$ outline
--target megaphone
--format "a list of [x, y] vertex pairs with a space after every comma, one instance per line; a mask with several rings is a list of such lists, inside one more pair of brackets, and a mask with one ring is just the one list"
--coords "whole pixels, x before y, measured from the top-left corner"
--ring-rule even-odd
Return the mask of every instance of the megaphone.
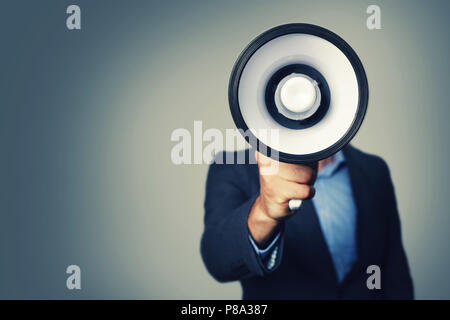
[[[300, 164], [312, 163], [331, 156], [348, 144], [360, 127], [366, 112], [368, 101], [368, 82], [362, 63], [353, 49], [338, 35], [322, 27], [301, 23], [294, 23], [274, 27], [255, 38], [242, 52], [233, 67], [229, 83], [228, 95], [230, 108], [234, 122], [241, 132], [245, 132], [245, 139], [257, 150], [270, 157], [275, 150], [279, 161]], [[276, 145], [268, 139], [267, 135], [258, 134], [260, 128], [278, 129], [279, 139]], [[302, 200], [294, 199], [289, 202], [290, 210], [297, 210], [300, 206]]]

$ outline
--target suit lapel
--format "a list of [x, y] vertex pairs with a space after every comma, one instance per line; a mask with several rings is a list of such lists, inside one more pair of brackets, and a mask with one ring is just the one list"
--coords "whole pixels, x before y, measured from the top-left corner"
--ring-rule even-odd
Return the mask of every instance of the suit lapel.
[[372, 229], [370, 225], [372, 220], [373, 210], [375, 206], [373, 202], [373, 190], [370, 189], [370, 183], [367, 176], [363, 171], [360, 165], [359, 160], [356, 154], [357, 151], [352, 146], [347, 146], [344, 150], [344, 152], [349, 170], [351, 185], [354, 199], [357, 210], [357, 221], [356, 232], [357, 242], [358, 262], [364, 264], [367, 259], [367, 255], [370, 251], [367, 246], [370, 244], [372, 236], [371, 233]]

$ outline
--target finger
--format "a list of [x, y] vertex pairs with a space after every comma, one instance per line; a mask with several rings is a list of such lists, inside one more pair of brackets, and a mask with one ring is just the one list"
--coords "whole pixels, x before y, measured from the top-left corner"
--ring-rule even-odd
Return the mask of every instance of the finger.
[[293, 182], [302, 183], [313, 185], [317, 176], [317, 172], [318, 164], [317, 162], [305, 164], [294, 164], [279, 162], [256, 151], [255, 152], [255, 157], [257, 161], [261, 173], [261, 168], [266, 168], [273, 167], [277, 169], [273, 172], [285, 179]]
[[308, 184], [312, 185], [317, 177], [317, 165], [311, 166], [312, 165], [294, 164], [284, 163], [280, 163], [277, 174], [281, 177], [287, 180], [294, 182]]
[[312, 186], [305, 184], [301, 184], [290, 182], [289, 182], [291, 185], [283, 191], [284, 196], [286, 199], [286, 201], [293, 199], [307, 200], [313, 198], [315, 194], [315, 188]]
[[270, 198], [276, 202], [280, 204], [286, 203], [292, 199], [310, 199], [314, 196], [315, 192], [314, 187], [306, 184], [300, 184], [295, 182], [289, 181], [277, 176], [275, 176], [268, 179], [266, 178], [261, 179], [261, 183], [263, 187], [262, 190], [264, 190], [264, 195]]

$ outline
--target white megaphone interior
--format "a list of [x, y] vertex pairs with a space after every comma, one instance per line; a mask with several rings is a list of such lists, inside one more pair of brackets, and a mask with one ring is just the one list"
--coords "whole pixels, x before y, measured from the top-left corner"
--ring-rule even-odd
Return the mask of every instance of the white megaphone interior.
[[[245, 66], [240, 78], [238, 95], [241, 114], [247, 126], [260, 141], [280, 152], [297, 155], [305, 155], [321, 151], [331, 146], [341, 139], [350, 128], [357, 113], [359, 93], [356, 75], [350, 62], [344, 54], [332, 43], [322, 38], [307, 34], [290, 34], [273, 39], [262, 46], [254, 53]], [[330, 103], [328, 112], [318, 123], [308, 128], [299, 130], [287, 128], [281, 125], [273, 119], [267, 110], [264, 97], [267, 83], [272, 74], [284, 66], [296, 63], [309, 65], [319, 71], [327, 81], [330, 92]], [[279, 129], [279, 141], [273, 141], [270, 134], [257, 135], [262, 129]]]

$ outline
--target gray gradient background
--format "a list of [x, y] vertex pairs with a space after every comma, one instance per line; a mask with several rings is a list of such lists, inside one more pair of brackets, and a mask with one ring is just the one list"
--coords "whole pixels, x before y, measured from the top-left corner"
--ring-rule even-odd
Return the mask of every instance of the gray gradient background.
[[[204, 128], [234, 128], [227, 104], [227, 81], [236, 56], [252, 38], [270, 27], [291, 22], [306, 22], [321, 25], [338, 33], [355, 49], [364, 64], [370, 84], [370, 102], [366, 119], [353, 144], [361, 149], [382, 156], [390, 166], [397, 194], [405, 244], [418, 298], [450, 298], [450, 269], [449, 124], [450, 115], [448, 82], [450, 49], [448, 37], [450, 1], [108, 1], [90, 0], [18, 1], [2, 1], [0, 24], [1, 43], [0, 58], [0, 136], [1, 146], [0, 169], [0, 298], [241, 298], [240, 284], [218, 284], [207, 274], [199, 255], [199, 242], [202, 230], [203, 202], [207, 165], [175, 166], [170, 162], [171, 134], [175, 128], [193, 129], [193, 120], [203, 120]], [[82, 31], [67, 31], [65, 9], [70, 4], [79, 4], [82, 11]], [[80, 265], [82, 272], [82, 290], [67, 291], [65, 268], [70, 264]], [[369, 31], [365, 25], [368, 4], [379, 4], [382, 11], [382, 30]], [[175, 79], [177, 87], [174, 92], [169, 86]]]

